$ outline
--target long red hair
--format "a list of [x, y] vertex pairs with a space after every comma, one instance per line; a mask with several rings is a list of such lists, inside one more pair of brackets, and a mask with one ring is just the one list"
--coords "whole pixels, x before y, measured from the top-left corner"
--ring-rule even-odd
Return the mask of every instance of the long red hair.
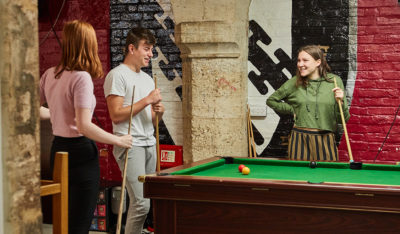
[[91, 75], [92, 79], [101, 78], [103, 75], [102, 65], [98, 55], [98, 45], [95, 31], [92, 25], [89, 23], [77, 20], [74, 20], [69, 22], [65, 23], [63, 30], [62, 49], [62, 56], [60, 61], [56, 68], [56, 78], [58, 78], [64, 70], [71, 71], [87, 71]]

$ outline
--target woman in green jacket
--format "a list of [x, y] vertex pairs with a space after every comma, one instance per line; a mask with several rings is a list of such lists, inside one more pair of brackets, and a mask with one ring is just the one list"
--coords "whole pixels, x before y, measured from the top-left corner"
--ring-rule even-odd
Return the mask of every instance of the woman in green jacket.
[[[299, 49], [298, 53], [297, 68], [296, 75], [286, 82], [267, 99], [267, 105], [277, 112], [284, 114], [293, 114], [295, 123], [289, 138], [288, 154], [289, 158], [295, 160], [299, 160], [338, 161], [338, 153], [336, 145], [334, 132], [336, 131], [337, 125], [341, 120], [338, 104], [336, 100], [341, 100], [344, 115], [346, 122], [350, 116], [344, 93], [344, 87], [341, 78], [331, 73], [323, 53], [317, 45], [308, 45]], [[336, 79], [338, 88], [335, 88], [334, 79]]]

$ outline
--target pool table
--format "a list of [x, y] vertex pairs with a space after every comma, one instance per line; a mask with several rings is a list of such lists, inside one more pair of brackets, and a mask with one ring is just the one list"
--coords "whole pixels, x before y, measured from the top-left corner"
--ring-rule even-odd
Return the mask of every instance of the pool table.
[[[216, 157], [165, 170], [157, 175], [148, 175], [139, 177], [144, 187], [144, 196], [152, 199], [156, 234], [187, 233], [193, 234], [198, 233], [254, 233], [333, 232], [348, 233], [395, 232], [400, 233], [400, 166], [392, 165], [363, 164], [361, 171], [349, 169], [349, 163], [329, 162], [317, 162], [316, 168], [311, 168], [308, 161], [295, 161], [258, 158]], [[239, 164], [244, 164], [250, 168], [250, 174], [242, 175], [238, 170]]]

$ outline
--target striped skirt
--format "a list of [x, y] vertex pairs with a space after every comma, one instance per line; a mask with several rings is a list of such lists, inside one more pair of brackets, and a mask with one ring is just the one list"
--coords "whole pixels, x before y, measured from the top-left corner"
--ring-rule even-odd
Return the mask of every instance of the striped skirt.
[[334, 133], [329, 131], [309, 131], [301, 129], [293, 128], [289, 140], [288, 155], [291, 160], [323, 161], [338, 161], [338, 151], [336, 146], [335, 137]]

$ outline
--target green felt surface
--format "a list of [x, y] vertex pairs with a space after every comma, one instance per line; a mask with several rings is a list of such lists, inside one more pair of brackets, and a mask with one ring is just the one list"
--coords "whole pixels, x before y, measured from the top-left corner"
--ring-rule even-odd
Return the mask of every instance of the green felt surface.
[[[175, 175], [188, 175], [203, 176], [220, 177], [241, 178], [264, 179], [277, 180], [306, 181], [312, 183], [330, 182], [333, 183], [345, 183], [385, 185], [400, 185], [400, 166], [388, 165], [364, 164], [361, 170], [354, 170], [349, 168], [349, 163], [325, 162], [317, 162], [317, 168], [309, 168], [309, 162], [303, 161], [274, 160], [235, 158], [233, 164], [225, 164], [225, 160], [223, 159], [171, 173]], [[242, 175], [238, 170], [239, 164], [244, 164], [250, 168], [250, 175]]]

